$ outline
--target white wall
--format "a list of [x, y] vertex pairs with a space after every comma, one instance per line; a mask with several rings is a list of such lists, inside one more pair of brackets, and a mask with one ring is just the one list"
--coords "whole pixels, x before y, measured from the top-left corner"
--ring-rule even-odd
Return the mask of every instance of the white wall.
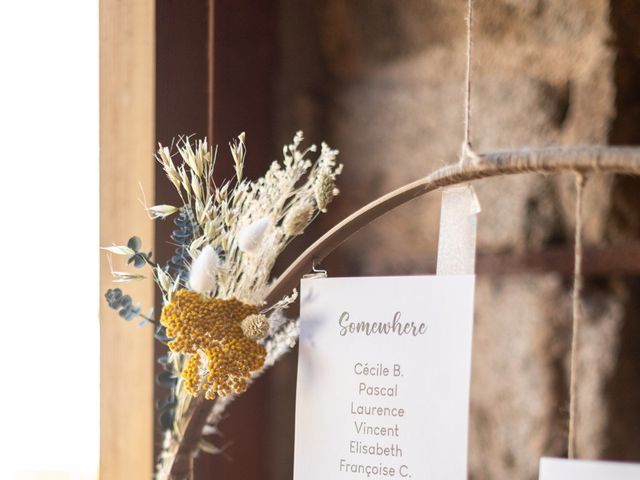
[[0, 1], [0, 373], [0, 478], [54, 478], [43, 473], [27, 474], [18, 471], [69, 472], [63, 478], [96, 478], [99, 434], [98, 242], [98, 2], [94, 0]]

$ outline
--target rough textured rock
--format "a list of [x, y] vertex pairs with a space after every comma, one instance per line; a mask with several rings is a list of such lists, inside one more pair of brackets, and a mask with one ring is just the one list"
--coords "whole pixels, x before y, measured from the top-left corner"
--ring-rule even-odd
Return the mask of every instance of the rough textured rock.
[[[281, 60], [276, 98], [278, 142], [299, 126], [314, 137], [321, 136], [340, 149], [346, 165], [336, 219], [390, 190], [456, 160], [463, 137], [463, 89], [465, 58], [465, 1], [435, 0], [322, 0], [280, 0], [280, 27]], [[610, 40], [621, 26], [611, 20], [610, 9], [616, 3], [603, 0], [477, 0], [473, 78], [472, 140], [476, 151], [505, 149], [529, 145], [607, 143], [623, 106], [618, 98], [616, 51]], [[570, 327], [570, 280], [553, 273], [535, 276], [524, 272], [520, 275], [478, 277], [474, 344], [470, 442], [470, 477], [477, 479], [536, 479], [540, 455], [565, 455]], [[638, 329], [629, 326], [637, 312], [628, 295], [639, 288], [624, 281], [603, 280], [587, 283], [579, 371], [578, 453], [585, 458], [640, 458], [623, 444], [639, 445], [638, 427], [625, 427], [615, 409], [629, 412], [636, 393], [623, 392], [624, 379], [635, 381], [632, 392], [640, 390], [637, 375], [626, 373], [638, 343]], [[552, 245], [571, 245], [573, 233], [574, 183], [572, 175], [551, 177], [524, 175], [480, 181], [475, 184], [483, 209], [479, 223], [478, 250], [482, 252], [544, 249]], [[439, 197], [435, 194], [398, 209], [356, 235], [327, 262], [331, 274], [423, 273], [436, 251]], [[637, 238], [638, 213], [628, 212], [635, 184], [622, 185], [606, 175], [590, 178], [585, 196], [585, 242], [598, 245], [616, 238]], [[620, 217], [619, 211], [627, 212], [617, 228], [610, 219]], [[633, 332], [635, 340], [620, 341], [625, 331]]]

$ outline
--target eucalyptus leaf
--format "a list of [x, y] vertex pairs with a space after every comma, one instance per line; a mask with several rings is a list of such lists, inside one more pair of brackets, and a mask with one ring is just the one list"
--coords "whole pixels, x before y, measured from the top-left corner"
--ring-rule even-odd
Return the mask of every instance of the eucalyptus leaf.
[[135, 253], [138, 252], [141, 247], [141, 239], [136, 236], [132, 236], [128, 241], [127, 247], [128, 246], [133, 252], [131, 253]]
[[177, 401], [174, 395], [170, 395], [167, 397], [163, 398], [156, 401], [156, 409], [162, 412], [168, 409], [173, 409], [177, 405]]
[[122, 290], [118, 288], [114, 289], [109, 289], [105, 294], [105, 298], [109, 306], [114, 309], [119, 307], [122, 296]]
[[156, 383], [162, 387], [169, 388], [173, 388], [177, 382], [176, 378], [172, 372], [164, 371], [156, 375]]
[[156, 330], [154, 334], [154, 337], [159, 341], [163, 343], [167, 343], [173, 339], [169, 337], [166, 334], [166, 328], [162, 326], [159, 326]]
[[147, 262], [147, 259], [145, 254], [140, 253], [136, 253], [128, 259], [127, 263], [129, 264], [133, 263], [134, 268], [140, 268], [144, 266]]
[[147, 319], [149, 318], [144, 318], [138, 323], [138, 327], [140, 328], [144, 328], [148, 323], [152, 323]]
[[130, 296], [128, 295], [123, 295], [125, 296], [121, 297], [119, 305], [123, 308], [124, 308], [128, 309], [132, 304], [132, 300]]
[[159, 422], [161, 426], [164, 430], [170, 430], [173, 428], [173, 424], [175, 415], [175, 413], [172, 409], [168, 409], [163, 412], [159, 417]]

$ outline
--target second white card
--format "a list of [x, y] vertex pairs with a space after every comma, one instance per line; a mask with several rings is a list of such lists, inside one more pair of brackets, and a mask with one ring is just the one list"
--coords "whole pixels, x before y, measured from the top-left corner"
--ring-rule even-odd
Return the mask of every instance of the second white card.
[[560, 458], [542, 458], [540, 462], [540, 480], [572, 480], [576, 479], [583, 480], [640, 480], [640, 464], [625, 463], [619, 462], [594, 461], [584, 460], [572, 460]]

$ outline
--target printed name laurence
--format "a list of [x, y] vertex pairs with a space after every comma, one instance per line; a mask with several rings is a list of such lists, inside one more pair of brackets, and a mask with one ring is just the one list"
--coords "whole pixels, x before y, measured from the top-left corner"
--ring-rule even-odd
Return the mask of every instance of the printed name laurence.
[[354, 405], [354, 402], [352, 400], [350, 407], [351, 407], [350, 412], [353, 415], [364, 415], [386, 417], [405, 417], [405, 412], [404, 408], [392, 407], [388, 407], [365, 405]]

